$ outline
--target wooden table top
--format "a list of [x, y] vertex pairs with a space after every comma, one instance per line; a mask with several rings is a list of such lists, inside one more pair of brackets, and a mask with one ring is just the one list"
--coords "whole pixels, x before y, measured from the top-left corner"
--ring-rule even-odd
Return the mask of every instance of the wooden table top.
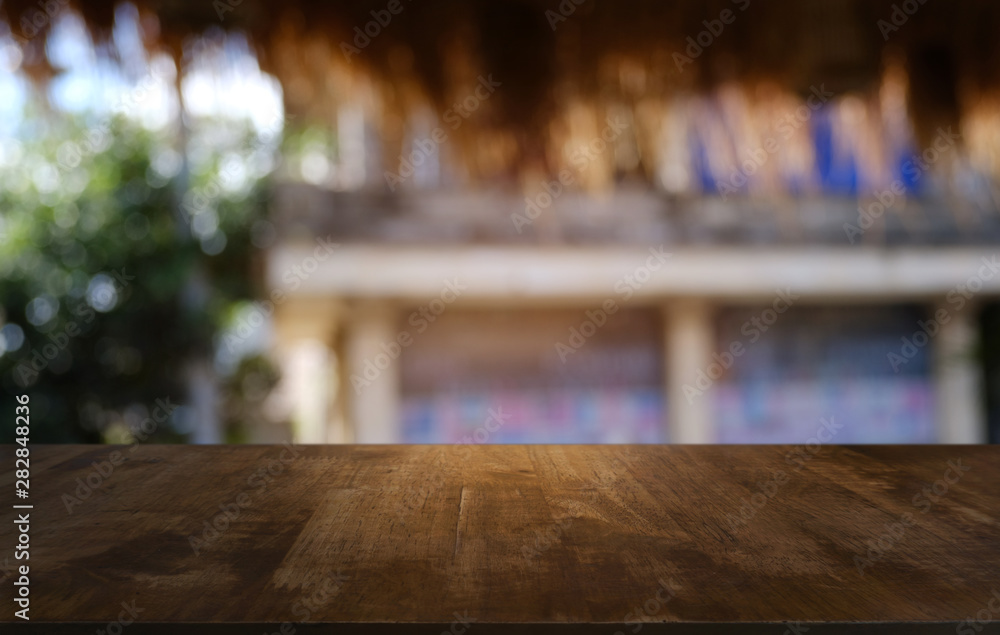
[[[411, 632], [464, 634], [518, 632], [657, 633], [1000, 633], [1000, 446], [251, 446], [33, 446], [30, 501], [31, 625], [45, 633], [81, 632], [121, 620], [126, 634], [180, 632], [170, 623], [187, 622], [184, 632], [241, 633]], [[9, 504], [0, 523], [0, 560], [13, 553], [17, 534]], [[12, 604], [5, 599], [0, 632], [22, 632]], [[12, 466], [0, 475], [0, 487], [12, 493], [15, 479]]]

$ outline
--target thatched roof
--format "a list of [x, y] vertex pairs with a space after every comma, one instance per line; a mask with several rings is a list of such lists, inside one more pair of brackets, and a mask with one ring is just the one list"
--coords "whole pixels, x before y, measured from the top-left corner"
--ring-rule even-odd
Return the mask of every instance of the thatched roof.
[[[1000, 4], [986, 0], [939, 2], [924, 0], [849, 0], [777, 1], [749, 0], [609, 2], [591, 0], [398, 0], [401, 11], [350, 61], [390, 79], [402, 75], [415, 79], [440, 107], [446, 108], [458, 56], [472, 57], [471, 63], [505, 79], [504, 118], [529, 126], [564, 89], [586, 93], [604, 89], [609, 58], [626, 57], [643, 64], [649, 72], [647, 90], [688, 89], [730, 79], [770, 78], [804, 91], [818, 80], [837, 91], [876, 85], [885, 52], [900, 53], [909, 67], [918, 106], [944, 108], [961, 83], [994, 87], [1000, 80]], [[159, 26], [149, 45], [163, 44], [179, 54], [184, 38], [214, 28], [246, 30], [259, 49], [262, 61], [281, 76], [280, 48], [324, 40], [327, 55], [343, 61], [340, 43], [352, 44], [357, 31], [373, 20], [372, 11], [385, 11], [390, 1], [232, 0], [133, 0], [145, 15], [155, 16]], [[117, 0], [3, 0], [0, 10], [16, 36], [44, 39], [47, 25], [29, 26], [39, 13], [68, 6], [81, 13], [96, 35], [110, 32]], [[688, 37], [696, 36], [728, 9], [735, 20], [681, 73], [672, 55], [684, 52]], [[893, 17], [894, 7], [916, 11]]]
[[[439, 118], [476, 86], [479, 76], [493, 76], [504, 86], [454, 140], [467, 153], [481, 152], [471, 169], [486, 173], [514, 164], [551, 172], [552, 146], [574, 134], [572, 104], [604, 114], [619, 105], [638, 114], [651, 103], [729, 83], [752, 87], [764, 82], [804, 96], [819, 83], [833, 91], [877, 96], [887, 63], [896, 63], [907, 71], [910, 117], [921, 140], [930, 139], [939, 125], [957, 125], [969, 109], [1000, 83], [1000, 3], [984, 0], [941, 2], [933, 0], [702, 0], [623, 2], [592, 0], [382, 0], [323, 2], [303, 0], [133, 0], [146, 20], [149, 47], [164, 47], [180, 58], [186, 38], [216, 28], [247, 31], [265, 68], [281, 80], [289, 113], [329, 122], [347, 93], [377, 92], [381, 135], [389, 143], [401, 143], [401, 128], [422, 108], [434, 109]], [[4, 0], [1, 8], [16, 35], [25, 36], [42, 7], [73, 6], [98, 36], [110, 32], [116, 0]], [[44, 78], [43, 55], [26, 55], [26, 68]], [[28, 47], [39, 47], [48, 25], [42, 19], [38, 35], [28, 39]], [[374, 37], [359, 36], [367, 27]]]

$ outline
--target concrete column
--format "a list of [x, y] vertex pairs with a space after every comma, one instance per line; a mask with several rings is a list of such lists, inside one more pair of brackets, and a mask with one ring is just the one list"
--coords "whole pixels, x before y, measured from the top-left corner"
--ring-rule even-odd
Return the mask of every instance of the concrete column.
[[292, 433], [296, 443], [334, 443], [348, 441], [340, 411], [340, 396], [338, 388], [338, 356], [333, 344], [339, 327], [341, 308], [334, 300], [315, 298], [289, 298], [276, 308], [274, 319], [275, 331], [275, 346], [281, 357], [282, 382], [280, 388], [288, 417], [292, 423]]
[[715, 343], [711, 306], [706, 300], [681, 299], [670, 302], [665, 308], [665, 333], [667, 420], [670, 443], [711, 443], [716, 441], [711, 408], [710, 388], [700, 395], [692, 394], [692, 389], [696, 386], [697, 372], [708, 368]]
[[346, 335], [345, 348], [346, 365], [343, 385], [347, 391], [348, 411], [348, 423], [353, 429], [353, 435], [356, 443], [397, 443], [401, 442], [399, 403], [400, 399], [400, 381], [399, 358], [392, 355], [398, 332], [397, 315], [391, 306], [375, 303], [364, 303], [352, 314]]
[[942, 325], [940, 332], [933, 338], [934, 346], [933, 356], [939, 442], [956, 444], [967, 443], [985, 443], [987, 438], [987, 428], [984, 409], [981, 371], [976, 358], [976, 349], [979, 341], [978, 324], [978, 312], [974, 306], [967, 306], [958, 311], [943, 305], [939, 307], [949, 313], [950, 319]]
[[321, 340], [308, 339], [298, 341], [292, 346], [284, 372], [289, 386], [293, 387], [291, 409], [294, 436], [297, 443], [322, 444], [327, 442], [327, 427], [331, 357], [328, 347]]
[[213, 371], [209, 360], [198, 359], [190, 363], [187, 369], [187, 389], [189, 401], [197, 423], [190, 437], [190, 442], [196, 444], [216, 444], [224, 442], [221, 429], [219, 414], [219, 391], [216, 375]]

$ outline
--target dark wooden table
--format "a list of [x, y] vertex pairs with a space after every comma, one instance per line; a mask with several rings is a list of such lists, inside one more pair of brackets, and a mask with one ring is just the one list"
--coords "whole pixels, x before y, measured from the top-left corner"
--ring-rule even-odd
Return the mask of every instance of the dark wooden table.
[[[32, 632], [183, 633], [506, 633], [773, 633], [999, 633], [1000, 621], [1000, 446], [373, 446], [140, 446], [34, 446], [30, 498], [30, 611]], [[0, 560], [13, 554], [18, 533], [13, 521], [13, 446], [0, 446], [5, 461], [0, 486], [9, 498], [0, 526]], [[27, 624], [13, 617], [13, 572], [7, 570], [0, 633], [24, 632]]]

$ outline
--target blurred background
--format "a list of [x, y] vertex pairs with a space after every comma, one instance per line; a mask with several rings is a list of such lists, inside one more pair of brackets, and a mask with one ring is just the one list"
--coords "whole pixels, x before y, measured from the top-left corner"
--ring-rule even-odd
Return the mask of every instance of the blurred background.
[[[35, 442], [572, 443], [982, 443], [1000, 440], [1000, 7], [989, 1], [882, 0], [610, 2], [591, 0], [265, 2], [261, 0], [2, 1], [0, 21], [0, 412], [13, 413], [15, 394], [30, 394]], [[13, 439], [13, 414], [1, 424]]]

